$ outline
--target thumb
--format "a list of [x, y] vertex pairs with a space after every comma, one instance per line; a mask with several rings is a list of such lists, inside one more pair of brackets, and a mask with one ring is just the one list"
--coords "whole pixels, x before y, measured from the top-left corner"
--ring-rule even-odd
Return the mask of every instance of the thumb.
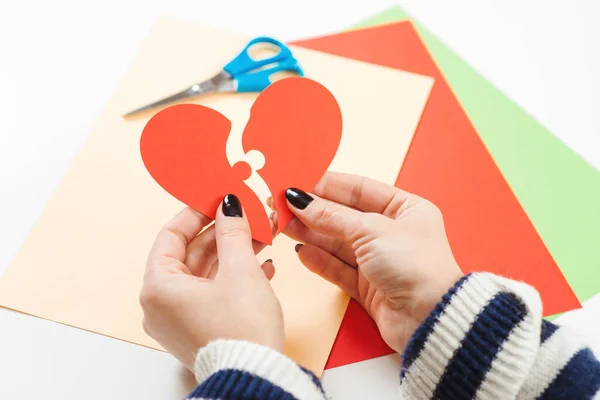
[[335, 202], [305, 192], [296, 188], [288, 188], [285, 193], [290, 210], [307, 226], [317, 232], [330, 236], [338, 237], [350, 241], [355, 240], [364, 230], [370, 224], [367, 224], [368, 215], [364, 213]]
[[238, 198], [232, 194], [228, 194], [224, 199], [221, 206], [217, 211], [215, 221], [215, 233], [219, 266], [219, 270], [228, 273], [238, 274], [248, 268], [255, 268], [260, 271], [258, 262], [255, 255], [252, 245], [251, 233], [249, 224], [244, 214], [242, 206]]

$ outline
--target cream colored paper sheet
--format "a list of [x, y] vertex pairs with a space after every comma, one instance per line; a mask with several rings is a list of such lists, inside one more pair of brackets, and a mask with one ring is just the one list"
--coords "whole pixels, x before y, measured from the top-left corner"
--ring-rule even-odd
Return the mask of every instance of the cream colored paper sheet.
[[[174, 92], [213, 75], [246, 44], [248, 38], [169, 19], [160, 19], [150, 33], [87, 140], [10, 266], [0, 280], [0, 305], [22, 312], [157, 349], [162, 348], [145, 334], [141, 324], [142, 314], [138, 299], [147, 253], [160, 227], [183, 206], [159, 187], [144, 168], [139, 152], [139, 138], [148, 115], [128, 121], [121, 117], [125, 112]], [[308, 76], [324, 84], [337, 98], [342, 110], [344, 121], [343, 139], [331, 169], [361, 174], [392, 184], [396, 178], [429, 94], [433, 82], [430, 78], [299, 48], [292, 48]], [[261, 260], [272, 257], [278, 270], [272, 283], [284, 310], [287, 340], [286, 353], [303, 365], [320, 375], [330, 351], [346, 307], [347, 297], [335, 287], [307, 271], [297, 260], [291, 239], [280, 237], [259, 256]], [[216, 108], [233, 121], [235, 129], [242, 129], [248, 109], [256, 95], [227, 94], [199, 97], [196, 102]]]

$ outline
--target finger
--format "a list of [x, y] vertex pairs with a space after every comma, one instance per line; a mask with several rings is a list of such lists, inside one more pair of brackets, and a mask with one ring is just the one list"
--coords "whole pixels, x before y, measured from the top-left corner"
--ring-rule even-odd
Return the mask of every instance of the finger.
[[[267, 279], [270, 280], [274, 277], [275, 273], [275, 267], [271, 259], [267, 259], [261, 266], [262, 271]], [[208, 273], [206, 277], [207, 279], [212, 280], [216, 277], [218, 270], [218, 261], [216, 261], [209, 269]]]
[[290, 210], [308, 227], [322, 234], [344, 239], [351, 243], [365, 233], [367, 228], [375, 227], [369, 215], [338, 203], [309, 194], [297, 188], [289, 188], [285, 193]]
[[347, 264], [356, 267], [357, 263], [355, 254], [353, 249], [349, 246], [348, 242], [341, 238], [336, 238], [319, 233], [309, 228], [297, 218], [293, 218], [288, 224], [283, 231], [284, 234], [296, 241], [314, 245], [331, 254], [340, 259]]
[[214, 280], [218, 272], [218, 261], [213, 262], [215, 263], [209, 264], [211, 265], [207, 268], [206, 277], [206, 278], [210, 280]]
[[[210, 267], [214, 265], [218, 259], [216, 241], [216, 236], [215, 225], [213, 224], [190, 242], [187, 248], [187, 253], [185, 263], [193, 275], [200, 277], [205, 277], [209, 278]], [[253, 240], [252, 247], [255, 254], [263, 250], [267, 246], [260, 242]], [[276, 228], [272, 225], [272, 232], [273, 238], [276, 233]]]
[[336, 285], [358, 301], [358, 270], [347, 264], [323, 250], [313, 245], [297, 245], [297, 251], [300, 261], [312, 272], [322, 277], [328, 281]]
[[269, 281], [274, 277], [275, 273], [275, 267], [272, 259], [268, 259], [261, 265], [261, 269], [262, 269], [265, 276]]
[[229, 194], [224, 199], [221, 206], [217, 211], [215, 226], [216, 241], [219, 264], [219, 272], [239, 274], [240, 268], [254, 266], [259, 267], [253, 249], [250, 228], [239, 200], [235, 195]]
[[215, 230], [215, 225], [213, 224], [193, 239], [188, 245], [185, 263], [186, 265], [193, 275], [200, 277], [208, 277], [211, 267], [217, 259], [217, 254]]
[[[186, 246], [212, 219], [188, 207], [181, 211], [163, 227], [157, 236], [153, 245], [150, 255], [150, 259], [165, 257], [171, 258], [182, 263], [185, 261], [186, 253]], [[161, 264], [154, 262], [148, 262], [148, 268], [153, 268]]]
[[327, 172], [318, 183], [313, 191], [317, 195], [344, 205], [366, 212], [372, 212], [381, 214], [394, 218], [398, 210], [411, 194], [400, 189], [372, 179], [356, 175], [334, 172]]

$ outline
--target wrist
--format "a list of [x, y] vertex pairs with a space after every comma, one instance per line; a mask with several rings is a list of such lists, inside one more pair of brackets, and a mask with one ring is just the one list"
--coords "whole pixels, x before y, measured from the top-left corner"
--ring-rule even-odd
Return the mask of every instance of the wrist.
[[465, 276], [456, 263], [452, 266], [444, 269], [445, 273], [432, 276], [421, 285], [415, 293], [413, 305], [413, 315], [419, 324], [423, 323], [453, 286]]

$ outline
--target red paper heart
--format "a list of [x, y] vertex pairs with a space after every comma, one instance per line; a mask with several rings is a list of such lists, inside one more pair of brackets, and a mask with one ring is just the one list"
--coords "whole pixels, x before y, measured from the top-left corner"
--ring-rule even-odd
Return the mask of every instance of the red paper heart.
[[[140, 148], [143, 161], [150, 174], [165, 190], [184, 203], [214, 219], [217, 208], [225, 195], [234, 194], [239, 198], [245, 210], [251, 229], [253, 238], [269, 245], [272, 240], [269, 221], [263, 206], [257, 196], [243, 181], [249, 177], [251, 170], [248, 164], [240, 161], [231, 167], [226, 157], [226, 144], [231, 128], [231, 122], [217, 111], [200, 105], [184, 104], [170, 107], [159, 112], [150, 119], [143, 130], [140, 142]], [[324, 173], [333, 159], [341, 139], [342, 122], [340, 109], [333, 95], [321, 84], [306, 78], [286, 78], [271, 85], [261, 93], [251, 108], [250, 118], [243, 134], [242, 143], [245, 151], [256, 150], [262, 152], [265, 158], [265, 164], [258, 172], [271, 190], [279, 217], [280, 230], [290, 221], [291, 214], [286, 204], [284, 194], [286, 188], [294, 186], [310, 191]]]

